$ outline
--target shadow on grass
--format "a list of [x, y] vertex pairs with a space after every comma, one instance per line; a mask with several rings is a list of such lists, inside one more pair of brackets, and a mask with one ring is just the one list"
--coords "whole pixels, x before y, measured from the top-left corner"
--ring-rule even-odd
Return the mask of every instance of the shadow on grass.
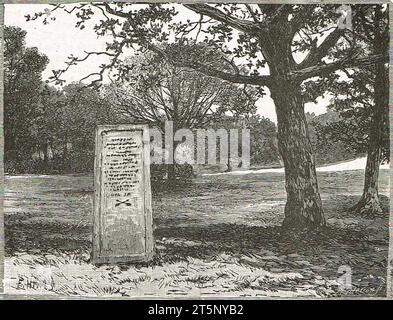
[[159, 228], [154, 232], [157, 239], [175, 238], [194, 242], [198, 245], [182, 246], [182, 241], [166, 244], [166, 253], [170, 255], [199, 258], [213, 258], [221, 253], [242, 254], [258, 253], [268, 250], [272, 251], [278, 255], [285, 255], [296, 253], [313, 256], [317, 254], [318, 250], [340, 246], [341, 248], [348, 247], [351, 251], [353, 246], [359, 247], [360, 251], [365, 245], [366, 237], [359, 231], [330, 227], [318, 232], [303, 234], [287, 234], [280, 226], [264, 227], [239, 225], [237, 224], [216, 224], [211, 226], [199, 227], [177, 227]]
[[[289, 234], [279, 226], [252, 226], [230, 223], [221, 223], [209, 225], [194, 224], [186, 227], [176, 226], [165, 226], [165, 219], [154, 232], [157, 247], [152, 262], [137, 265], [123, 264], [118, 266], [123, 270], [145, 266], [160, 266], [193, 259], [212, 261], [219, 260], [222, 255], [227, 255], [252, 268], [260, 268], [264, 270], [277, 270], [289, 272], [298, 272], [307, 277], [321, 276], [325, 279], [337, 279], [337, 269], [344, 265], [349, 265], [353, 270], [353, 278], [357, 280], [356, 287], [382, 296], [385, 291], [388, 242], [388, 231], [380, 230], [384, 235], [377, 240], [369, 240], [370, 231], [339, 227], [332, 225], [321, 231], [294, 235]], [[83, 224], [64, 219], [54, 219], [26, 216], [22, 219], [15, 215], [6, 217], [6, 255], [13, 255], [19, 252], [46, 254], [62, 252], [67, 254], [73, 253], [86, 258], [91, 250], [91, 224]], [[81, 258], [86, 263], [90, 262], [85, 258]], [[374, 278], [368, 278], [372, 274]]]
[[74, 222], [73, 220], [58, 218], [35, 217], [28, 214], [17, 214], [13, 215], [5, 216], [5, 249], [7, 255], [12, 255], [17, 252], [37, 252], [48, 253], [58, 251], [70, 252], [90, 250], [91, 246], [91, 237], [92, 229], [89, 223]]
[[223, 253], [238, 259], [241, 263], [253, 268], [259, 268], [276, 272], [299, 272], [305, 277], [313, 277], [317, 275], [326, 279], [336, 279], [340, 276], [339, 269], [346, 265], [351, 268], [357, 290], [364, 290], [383, 296], [385, 291], [388, 243], [388, 232], [382, 240], [373, 241], [369, 239], [367, 234], [359, 230], [330, 226], [319, 232], [296, 235], [289, 235], [280, 226], [270, 227], [261, 227], [230, 224], [219, 224], [204, 227], [162, 228], [157, 229], [155, 233], [158, 242], [169, 237], [177, 241], [162, 241], [163, 245], [157, 246], [156, 255], [150, 265], [160, 265], [193, 258], [214, 261]]
[[[220, 223], [209, 225], [202, 225], [199, 219], [185, 219], [191, 226], [179, 226], [180, 217], [166, 216], [156, 220], [157, 227], [153, 233], [158, 245], [163, 242], [164, 250], [159, 250], [159, 258], [155, 259], [155, 263], [165, 263], [178, 259], [182, 260], [188, 257], [213, 259], [220, 253], [242, 254], [257, 253], [262, 250], [269, 250], [281, 255], [296, 252], [312, 256], [325, 248], [331, 250], [335, 247], [347, 248], [353, 251], [362, 250], [371, 243], [368, 237], [367, 230], [352, 225], [336, 227], [332, 225], [319, 232], [306, 233], [298, 235], [290, 235], [279, 226], [269, 226], [265, 227], [231, 223]], [[89, 222], [76, 221], [71, 219], [40, 217], [25, 213], [20, 213], [5, 216], [5, 228], [6, 252], [9, 256], [16, 252], [40, 251], [45, 252], [53, 250], [63, 251], [90, 250], [92, 229]], [[346, 196], [338, 195], [325, 201], [325, 207], [329, 207], [329, 212], [326, 212], [327, 217], [344, 218], [350, 217], [359, 221], [363, 219], [347, 212], [346, 208], [351, 207], [357, 200], [357, 196]], [[381, 200], [384, 210], [389, 212], [389, 198], [382, 196]], [[382, 235], [380, 238], [387, 241], [389, 232], [381, 226]], [[161, 241], [163, 239], [176, 239], [176, 241]]]
[[[153, 231], [157, 246], [157, 253], [152, 265], [170, 263], [190, 258], [213, 259], [223, 253], [234, 255], [241, 255], [260, 254], [267, 250], [278, 256], [296, 253], [315, 258], [324, 251], [340, 252], [344, 254], [364, 254], [364, 250], [372, 243], [362, 231], [345, 228], [328, 227], [322, 231], [295, 235], [289, 234], [279, 226], [261, 227], [227, 223], [222, 223], [205, 226], [195, 225], [187, 227], [171, 226], [162, 226]], [[75, 251], [91, 251], [91, 227], [57, 219], [48, 220], [35, 218], [23, 220], [7, 217], [6, 222], [6, 255], [12, 255], [16, 252], [40, 252], [62, 251], [66, 252]]]
[[[357, 216], [357, 214], [352, 211], [353, 206], [357, 204], [361, 197], [353, 195], [333, 194], [335, 195], [329, 195], [329, 198], [323, 201], [323, 205], [327, 214], [331, 212], [338, 214], [342, 217], [345, 216]], [[390, 210], [390, 198], [384, 195], [379, 195], [380, 204], [384, 214], [386, 216], [388, 222], [388, 217]]]

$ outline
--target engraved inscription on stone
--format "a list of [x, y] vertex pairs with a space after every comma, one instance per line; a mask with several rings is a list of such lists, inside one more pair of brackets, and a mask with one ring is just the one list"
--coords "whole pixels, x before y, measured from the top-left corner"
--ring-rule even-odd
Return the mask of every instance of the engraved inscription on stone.
[[100, 226], [99, 256], [114, 258], [129, 257], [135, 255], [143, 255], [146, 251], [146, 229], [145, 200], [145, 184], [143, 150], [143, 130], [124, 131], [110, 130], [103, 130], [99, 135], [101, 149], [99, 153], [99, 167], [95, 174], [99, 174], [99, 209], [100, 215], [99, 222]]

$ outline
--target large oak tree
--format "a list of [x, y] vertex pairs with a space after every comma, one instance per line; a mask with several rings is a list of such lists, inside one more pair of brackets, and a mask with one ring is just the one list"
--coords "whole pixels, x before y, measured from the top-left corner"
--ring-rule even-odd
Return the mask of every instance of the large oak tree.
[[[287, 199], [285, 211], [284, 227], [302, 229], [306, 227], [317, 228], [324, 226], [325, 222], [318, 185], [312, 148], [310, 143], [304, 109], [305, 99], [302, 90], [302, 83], [310, 78], [321, 77], [341, 69], [355, 68], [360, 65], [370, 65], [387, 60], [387, 56], [380, 54], [358, 52], [354, 46], [351, 28], [345, 28], [356, 22], [356, 17], [359, 6], [345, 7], [346, 10], [339, 10], [339, 5], [278, 5], [256, 4], [221, 4], [147, 5], [137, 6], [126, 3], [98, 3], [94, 4], [80, 4], [71, 6], [55, 5], [51, 11], [62, 10], [78, 17], [77, 27], [84, 28], [86, 22], [96, 14], [102, 15], [94, 28], [98, 35], [113, 36], [113, 41], [108, 43], [106, 52], [87, 52], [85, 57], [71, 57], [68, 67], [55, 73], [54, 78], [61, 81], [61, 76], [68, 68], [81, 61], [99, 54], [107, 54], [111, 60], [94, 74], [93, 84], [99, 82], [105, 74], [105, 69], [115, 67], [119, 58], [128, 47], [137, 50], [151, 50], [177, 66], [192, 68], [207, 75], [217, 77], [230, 82], [253, 85], [268, 88], [275, 104], [278, 124], [278, 144], [285, 168]], [[185, 45], [203, 42], [220, 49], [228, 55], [232, 55], [233, 59], [226, 61], [233, 70], [229, 71], [217, 70], [213, 64], [202, 62], [198, 59], [199, 53], [191, 45], [189, 51], [181, 53], [174, 51], [171, 55], [159, 46], [163, 41], [176, 42]], [[177, 15], [179, 10], [189, 13], [191, 18], [187, 21], [180, 21]], [[330, 52], [339, 46], [343, 55], [331, 57]], [[32, 20], [44, 14], [40, 13], [27, 18]]]

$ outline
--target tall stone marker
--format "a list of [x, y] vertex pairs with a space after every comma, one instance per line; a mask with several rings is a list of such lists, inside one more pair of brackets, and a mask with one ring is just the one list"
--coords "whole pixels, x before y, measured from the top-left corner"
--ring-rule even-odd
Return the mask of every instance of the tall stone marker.
[[95, 194], [94, 201], [93, 244], [92, 260], [94, 264], [149, 261], [153, 254], [152, 214], [150, 178], [150, 159], [149, 134], [147, 125], [115, 125], [113, 126], [97, 126], [96, 133], [94, 183]]

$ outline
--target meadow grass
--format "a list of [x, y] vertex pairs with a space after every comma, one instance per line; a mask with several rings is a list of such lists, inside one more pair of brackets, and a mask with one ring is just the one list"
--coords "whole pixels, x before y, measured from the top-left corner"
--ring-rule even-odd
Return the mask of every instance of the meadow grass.
[[[130, 296], [135, 297], [164, 296], [244, 297], [273, 296], [288, 297], [301, 296], [316, 297], [339, 296], [381, 296], [385, 295], [388, 242], [388, 205], [389, 183], [387, 171], [382, 170], [380, 185], [385, 214], [372, 218], [356, 216], [348, 210], [358, 199], [362, 191], [363, 171], [319, 173], [320, 188], [327, 220], [327, 229], [320, 233], [289, 237], [280, 227], [285, 203], [284, 175], [279, 173], [251, 174], [247, 175], [198, 177], [188, 185], [177, 188], [155, 190], [153, 197], [155, 251], [154, 260], [146, 264], [108, 266], [93, 266], [90, 262], [92, 206], [93, 189], [91, 176], [30, 176], [6, 177], [5, 208], [6, 253], [5, 266], [5, 291], [10, 294], [43, 294], [97, 296]], [[352, 288], [344, 291], [338, 286], [339, 266], [349, 266], [352, 271]]]

